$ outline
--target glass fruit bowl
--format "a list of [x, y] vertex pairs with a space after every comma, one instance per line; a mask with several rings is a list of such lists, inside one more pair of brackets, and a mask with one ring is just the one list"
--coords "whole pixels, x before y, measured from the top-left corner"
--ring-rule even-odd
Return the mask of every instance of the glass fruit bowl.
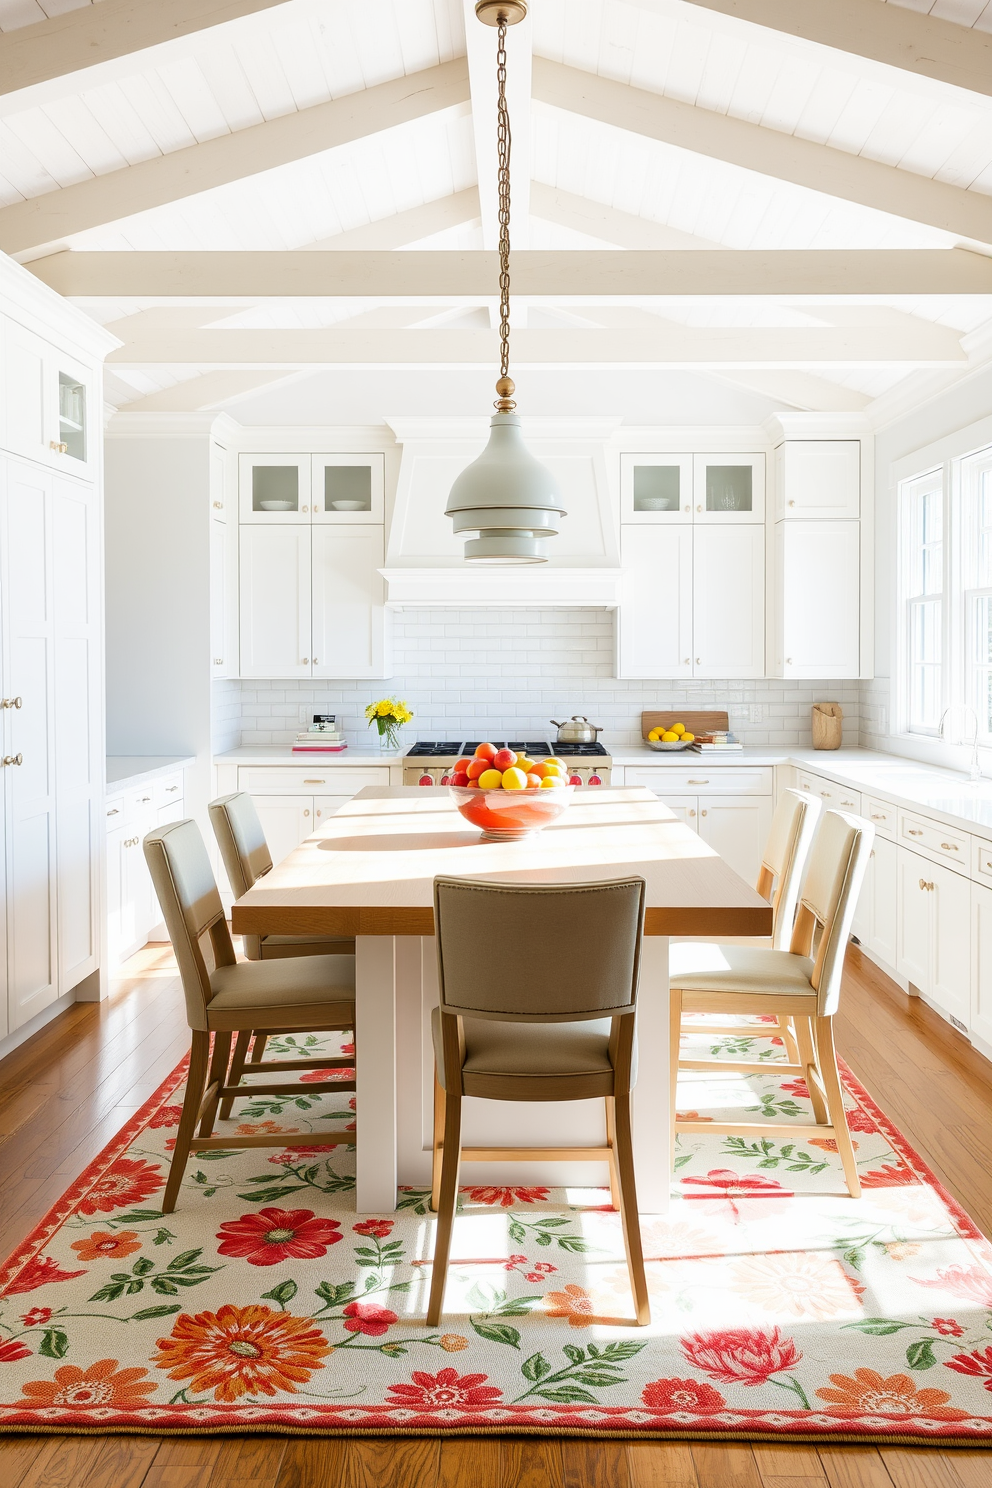
[[571, 800], [575, 787], [569, 784], [549, 788], [509, 790], [503, 788], [481, 789], [450, 785], [449, 791], [461, 815], [474, 826], [480, 827], [483, 841], [509, 841], [522, 839], [546, 826], [561, 816]]

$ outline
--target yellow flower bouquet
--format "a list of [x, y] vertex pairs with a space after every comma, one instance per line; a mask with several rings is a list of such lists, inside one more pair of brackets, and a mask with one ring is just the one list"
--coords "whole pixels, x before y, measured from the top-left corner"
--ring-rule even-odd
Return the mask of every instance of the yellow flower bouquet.
[[399, 745], [398, 730], [405, 724], [411, 721], [414, 715], [404, 701], [391, 699], [384, 699], [370, 703], [365, 710], [365, 715], [370, 727], [375, 724], [379, 735], [380, 747], [387, 749], [397, 749]]

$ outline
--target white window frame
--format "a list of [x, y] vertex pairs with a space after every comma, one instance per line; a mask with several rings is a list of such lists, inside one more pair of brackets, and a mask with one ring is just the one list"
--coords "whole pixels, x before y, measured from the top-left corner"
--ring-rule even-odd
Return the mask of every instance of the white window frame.
[[[937, 466], [899, 482], [898, 507], [900, 531], [900, 605], [902, 708], [905, 731], [913, 735], [937, 737], [939, 720], [947, 705], [949, 670], [948, 666], [949, 572], [949, 503], [943, 466]], [[916, 616], [923, 607], [936, 608], [940, 633], [939, 656], [932, 665], [938, 670], [937, 715], [931, 724], [914, 719], [912, 710], [915, 693], [915, 670], [923, 664], [915, 659], [913, 652]], [[916, 572], [922, 568], [917, 540], [920, 505], [924, 499], [939, 493], [941, 509], [941, 586], [939, 591], [927, 593], [915, 580]]]
[[[992, 603], [992, 572], [987, 585], [980, 586], [973, 566], [980, 534], [979, 525], [980, 499], [984, 480], [992, 487], [992, 447], [958, 460], [956, 473], [960, 497], [962, 539], [962, 572], [963, 678], [962, 701], [975, 711], [978, 722], [978, 744], [987, 748], [992, 746], [992, 727], [989, 720], [988, 689], [992, 676], [992, 661], [979, 662], [976, 655], [976, 633], [978, 606], [983, 602]], [[979, 685], [979, 673], [985, 675], [985, 689]], [[992, 523], [989, 524], [989, 541], [992, 546]]]

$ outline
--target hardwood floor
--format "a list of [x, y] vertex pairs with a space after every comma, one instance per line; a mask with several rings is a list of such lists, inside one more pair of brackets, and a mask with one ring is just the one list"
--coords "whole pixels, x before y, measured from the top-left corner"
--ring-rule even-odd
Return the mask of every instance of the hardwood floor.
[[[498, 1438], [374, 1440], [289, 1438], [201, 1439], [96, 1436], [0, 1438], [1, 1488], [988, 1488], [992, 1483], [992, 1451], [719, 1443], [622, 1443]], [[150, 947], [129, 962], [129, 975], [105, 1004], [78, 1004], [0, 1065], [0, 1254], [6, 1255], [175, 1065], [189, 1046], [182, 997], [168, 947]], [[840, 1052], [854, 1072], [982, 1228], [992, 1228], [992, 1174], [986, 1157], [992, 1137], [992, 1067], [924, 1004], [907, 998], [852, 948], [837, 1031]]]

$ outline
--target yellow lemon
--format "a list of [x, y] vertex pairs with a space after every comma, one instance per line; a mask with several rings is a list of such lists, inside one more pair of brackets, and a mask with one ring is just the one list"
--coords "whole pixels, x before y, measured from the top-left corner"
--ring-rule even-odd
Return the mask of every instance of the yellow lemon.
[[680, 736], [686, 733], [684, 724], [677, 722], [671, 726], [671, 731]]
[[663, 734], [662, 739], [663, 742], [677, 742], [679, 738], [678, 734], [672, 731], [668, 731]]
[[479, 785], [481, 789], [488, 789], [501, 788], [503, 784], [503, 773], [497, 769], [490, 768], [483, 772], [479, 777]]
[[555, 773], [550, 773], [540, 780], [540, 789], [559, 788], [565, 784], [563, 777]]
[[693, 742], [695, 738], [694, 734], [690, 732], [684, 732], [681, 737], [683, 742]]
[[527, 780], [526, 773], [518, 767], [512, 767], [503, 772], [501, 783], [503, 788], [507, 790], [521, 790], [527, 788]]

